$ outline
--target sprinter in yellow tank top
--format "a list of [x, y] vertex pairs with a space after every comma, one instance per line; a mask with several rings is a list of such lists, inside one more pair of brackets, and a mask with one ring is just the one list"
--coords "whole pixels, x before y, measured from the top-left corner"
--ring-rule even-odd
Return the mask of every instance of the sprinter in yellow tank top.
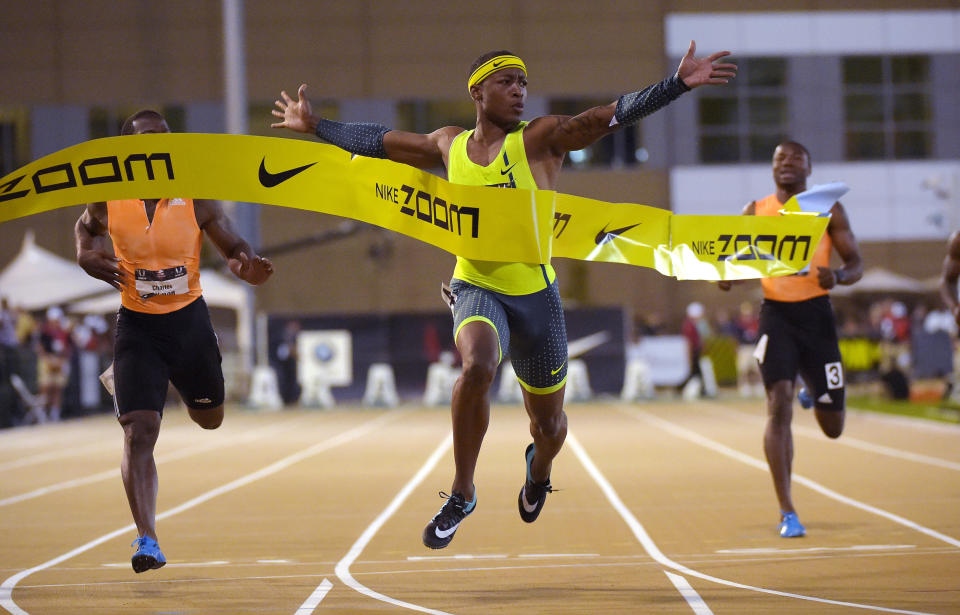
[[[122, 479], [138, 533], [132, 564], [135, 573], [164, 566], [165, 558], [157, 543], [155, 516], [158, 480], [153, 451], [158, 435], [169, 381], [174, 384], [188, 409], [191, 419], [205, 429], [216, 429], [223, 420], [224, 387], [220, 352], [200, 286], [199, 259], [202, 236], [205, 232], [223, 255], [234, 275], [255, 286], [265, 282], [274, 270], [269, 260], [259, 257], [235, 231], [218, 202], [185, 198], [147, 198], [89, 204], [75, 226], [78, 263], [90, 276], [103, 280], [121, 291], [121, 307], [118, 314], [113, 363], [115, 409], [124, 433]], [[164, 117], [153, 110], [143, 110], [125, 120], [121, 135], [170, 132]]]
[[[442, 549], [449, 543], [462, 520], [473, 511], [477, 500], [474, 479], [477, 458], [489, 421], [489, 391], [501, 359], [508, 353], [521, 384], [533, 442], [525, 451], [525, 481], [517, 499], [520, 516], [526, 523], [536, 520], [550, 491], [551, 463], [563, 444], [568, 426], [563, 404], [567, 359], [566, 335], [555, 271], [548, 265], [458, 259], [450, 288], [444, 292], [454, 314], [455, 341], [464, 363], [453, 392], [452, 411], [456, 473], [447, 500], [422, 533], [425, 546]], [[675, 75], [637, 92], [630, 93], [605, 106], [592, 108], [576, 116], [543, 116], [526, 123], [521, 121], [527, 92], [527, 70], [522, 60], [509, 51], [495, 51], [479, 56], [468, 72], [467, 89], [476, 106], [477, 120], [473, 131], [450, 125], [425, 135], [399, 131], [375, 124], [334, 122], [314, 116], [302, 84], [296, 101], [282, 91], [273, 114], [282, 120], [272, 126], [313, 134], [354, 154], [385, 158], [428, 170], [445, 165], [450, 182], [508, 188], [554, 190], [566, 152], [583, 149], [602, 137], [666, 105], [688, 89], [707, 84], [722, 84], [735, 75], [735, 65], [715, 63], [730, 52], [718, 52], [706, 58], [694, 58], [695, 46], [692, 42]]]
[[[799, 373], [806, 384], [806, 390], [801, 390], [801, 403], [806, 407], [813, 404], [816, 418], [823, 432], [830, 438], [838, 438], [843, 430], [845, 415], [844, 375], [829, 292], [836, 284], [851, 285], [862, 277], [862, 261], [858, 246], [843, 206], [838, 202], [833, 205], [827, 231], [814, 252], [808, 272], [787, 276], [762, 279], [764, 299], [761, 308], [756, 357], [759, 362], [767, 394], [768, 418], [764, 435], [764, 448], [780, 509], [779, 535], [786, 538], [804, 536], [806, 530], [799, 520], [791, 495], [791, 471], [793, 455], [792, 422], [794, 384]], [[776, 216], [790, 197], [805, 191], [812, 168], [809, 152], [799, 143], [787, 141], [777, 146], [773, 154], [772, 167], [776, 192], [744, 207], [744, 215]], [[830, 268], [830, 254], [835, 247], [844, 265], [837, 269]], [[731, 282], [720, 282], [720, 289], [730, 290]]]

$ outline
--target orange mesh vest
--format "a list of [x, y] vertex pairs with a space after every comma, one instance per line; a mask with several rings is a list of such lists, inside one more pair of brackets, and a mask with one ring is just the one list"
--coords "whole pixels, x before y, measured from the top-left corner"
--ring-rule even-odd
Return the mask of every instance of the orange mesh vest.
[[143, 201], [136, 199], [108, 202], [108, 229], [120, 267], [127, 277], [122, 292], [122, 305], [132, 311], [159, 314], [172, 312], [184, 307], [201, 296], [202, 291], [199, 279], [199, 259], [202, 233], [197, 223], [192, 199], [175, 198], [158, 200], [152, 224], [148, 220]]
[[[829, 235], [825, 232], [813, 253], [808, 270], [804, 273], [786, 276], [762, 278], [761, 282], [765, 298], [786, 302], [797, 302], [828, 294], [829, 291], [821, 287], [818, 282], [818, 266], [829, 267], [830, 255], [832, 244]], [[776, 194], [771, 194], [763, 199], [756, 201], [755, 214], [759, 216], [776, 216], [783, 205], [777, 198]]]

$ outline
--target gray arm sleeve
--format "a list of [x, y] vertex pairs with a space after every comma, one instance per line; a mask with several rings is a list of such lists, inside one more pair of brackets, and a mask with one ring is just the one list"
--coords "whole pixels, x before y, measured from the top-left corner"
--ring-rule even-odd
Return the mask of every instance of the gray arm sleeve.
[[650, 86], [640, 91], [622, 95], [618, 100], [615, 113], [615, 117], [618, 124], [629, 125], [634, 124], [642, 118], [662, 108], [690, 89], [676, 74], [656, 84]]
[[387, 157], [383, 144], [383, 135], [391, 130], [383, 125], [372, 123], [343, 123], [320, 118], [315, 131], [316, 136], [351, 153], [367, 157], [382, 158]]

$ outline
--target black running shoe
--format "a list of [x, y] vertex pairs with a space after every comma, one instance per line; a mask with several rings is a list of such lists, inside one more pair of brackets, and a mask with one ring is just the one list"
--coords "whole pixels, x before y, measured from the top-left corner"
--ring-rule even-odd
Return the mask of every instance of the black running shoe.
[[447, 500], [423, 531], [423, 542], [425, 546], [434, 549], [440, 549], [446, 547], [451, 541], [461, 522], [475, 509], [477, 498], [475, 493], [473, 501], [467, 503], [461, 493], [455, 492], [449, 495], [442, 491], [438, 494]]
[[525, 451], [525, 456], [527, 471], [525, 484], [519, 493], [518, 502], [519, 513], [523, 521], [531, 523], [537, 519], [544, 505], [547, 494], [553, 492], [549, 476], [544, 482], [534, 482], [531, 473], [531, 466], [535, 451], [535, 446], [532, 442]]

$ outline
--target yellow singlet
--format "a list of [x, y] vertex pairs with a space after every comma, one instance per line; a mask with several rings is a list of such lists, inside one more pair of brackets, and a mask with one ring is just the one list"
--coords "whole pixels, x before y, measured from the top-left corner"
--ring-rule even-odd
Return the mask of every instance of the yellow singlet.
[[[474, 131], [463, 131], [452, 141], [448, 157], [448, 179], [451, 183], [534, 190], [538, 189], [527, 160], [523, 140], [523, 132], [526, 122], [521, 122], [517, 129], [507, 134], [502, 147], [496, 158], [488, 166], [481, 166], [472, 162], [467, 155], [467, 142]], [[551, 265], [474, 260], [458, 257], [453, 277], [486, 289], [509, 295], [521, 295], [534, 293], [543, 290], [557, 278]]]

